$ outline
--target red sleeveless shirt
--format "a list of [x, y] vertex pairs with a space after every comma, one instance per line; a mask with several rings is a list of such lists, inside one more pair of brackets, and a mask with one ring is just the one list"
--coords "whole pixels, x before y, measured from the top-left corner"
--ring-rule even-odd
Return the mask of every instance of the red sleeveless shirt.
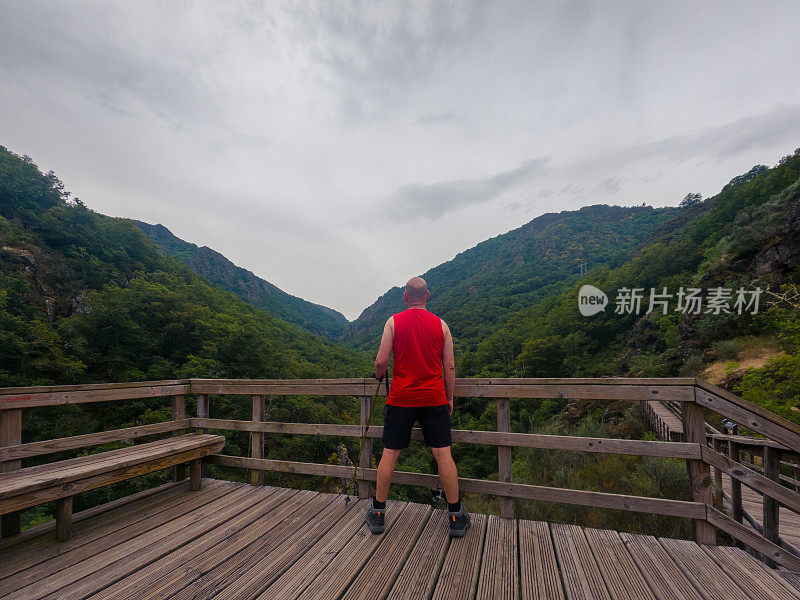
[[442, 354], [444, 343], [444, 335], [440, 318], [424, 309], [408, 309], [393, 316], [394, 322], [393, 353], [394, 361], [390, 392], [386, 404], [409, 407], [432, 406], [447, 404], [442, 371]]

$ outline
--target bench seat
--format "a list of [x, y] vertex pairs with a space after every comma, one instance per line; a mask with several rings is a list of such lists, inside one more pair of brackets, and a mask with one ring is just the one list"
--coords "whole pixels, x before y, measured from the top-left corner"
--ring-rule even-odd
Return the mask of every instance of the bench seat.
[[71, 518], [72, 497], [78, 493], [187, 462], [192, 462], [190, 487], [194, 490], [200, 489], [200, 458], [219, 452], [225, 444], [224, 436], [205, 434], [188, 434], [96, 454], [0, 473], [0, 515], [9, 513], [54, 500], [58, 501], [57, 518], [58, 539], [68, 539]]

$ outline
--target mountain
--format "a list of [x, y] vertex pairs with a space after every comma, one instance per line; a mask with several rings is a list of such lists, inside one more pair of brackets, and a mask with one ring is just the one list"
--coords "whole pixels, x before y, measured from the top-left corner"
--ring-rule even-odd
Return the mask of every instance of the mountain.
[[[481, 341], [504, 324], [512, 315], [561, 291], [579, 279], [582, 267], [585, 271], [603, 264], [612, 267], [620, 265], [647, 235], [679, 213], [677, 208], [628, 207], [597, 205], [572, 211], [545, 214], [514, 230], [487, 240], [423, 274], [431, 291], [430, 310], [448, 321], [459, 351], [473, 351]], [[384, 294], [345, 329], [341, 340], [356, 348], [373, 349], [387, 318], [405, 308], [401, 288], [395, 287]]]
[[[677, 209], [672, 218], [648, 233], [621, 265], [597, 265], [586, 276], [572, 282], [564, 289], [514, 314], [498, 329], [479, 342], [475, 350], [461, 354], [460, 375], [544, 377], [615, 376], [662, 377], [682, 375], [703, 376], [784, 417], [800, 422], [800, 189], [800, 149], [771, 168], [760, 165], [735, 178], [711, 199]], [[605, 311], [588, 318], [578, 312], [578, 289], [588, 283], [607, 293], [610, 304]], [[641, 288], [644, 296], [641, 312], [617, 312], [621, 289]], [[678, 310], [679, 289], [698, 288], [702, 306], [698, 312]], [[651, 289], [663, 295], [665, 288], [669, 297], [666, 315], [662, 307], [647, 313]], [[739, 288], [748, 304], [760, 288], [758, 310], [735, 304]], [[730, 296], [724, 308], [714, 309], [713, 296]]]
[[128, 219], [113, 218], [93, 212], [78, 199], [72, 200], [54, 173], [42, 174], [30, 158], [19, 156], [0, 146], [0, 386], [167, 379], [186, 377], [321, 377], [362, 375], [370, 366], [362, 355], [273, 316], [210, 284], [176, 259], [161, 254], [155, 244]]
[[283, 291], [269, 282], [256, 276], [251, 272], [234, 264], [223, 255], [205, 246], [201, 247], [178, 238], [168, 229], [161, 224], [153, 225], [135, 220], [132, 222], [143, 231], [156, 245], [163, 254], [174, 257], [189, 267], [193, 271], [213, 284], [235, 294], [243, 300], [279, 319], [298, 325], [311, 332], [332, 339], [338, 338], [349, 322], [345, 316], [333, 309], [312, 303]]

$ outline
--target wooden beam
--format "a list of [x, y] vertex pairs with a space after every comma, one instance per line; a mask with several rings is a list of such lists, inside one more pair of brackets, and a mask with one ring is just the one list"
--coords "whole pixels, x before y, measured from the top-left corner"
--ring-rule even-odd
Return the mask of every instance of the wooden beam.
[[[666, 384], [664, 380], [647, 380], [627, 379], [623, 381], [601, 378], [573, 380], [565, 379], [531, 379], [487, 380], [458, 378], [455, 384], [455, 397], [512, 397], [538, 399], [557, 398], [575, 398], [613, 401], [623, 399], [639, 399], [643, 397], [652, 400], [675, 401], [693, 401], [693, 379], [687, 379], [682, 385]], [[191, 391], [195, 393], [240, 394], [324, 395], [367, 395], [373, 383], [371, 379], [347, 379], [343, 380], [191, 380]]]
[[556, 385], [565, 384], [600, 385], [608, 386], [619, 385], [660, 386], [694, 386], [698, 381], [693, 377], [666, 377], [662, 378], [630, 377], [596, 377], [582, 378], [578, 377], [570, 378], [495, 378], [457, 378], [455, 383], [471, 383], [485, 385], [503, 385], [514, 384], [537, 385]]
[[[700, 445], [696, 443], [582, 437], [472, 430], [451, 430], [453, 442], [504, 446], [614, 454], [635, 455], [698, 460], [702, 458]], [[191, 421], [191, 427], [197, 427], [237, 431], [260, 431], [266, 433], [339, 436], [344, 437], [360, 437], [362, 428], [358, 425], [290, 423], [274, 422], [255, 423], [251, 421], [216, 419], [193, 419]], [[367, 437], [371, 439], [381, 438], [383, 431], [383, 426], [371, 426], [368, 431]], [[423, 440], [420, 428], [413, 428], [412, 439]]]
[[[763, 534], [766, 539], [775, 544], [779, 544], [779, 506], [777, 500], [766, 493], [763, 494]], [[800, 499], [797, 495], [791, 492], [780, 484], [780, 459], [779, 452], [773, 448], [765, 447], [763, 456], [764, 472], [764, 478], [775, 486], [785, 491], [795, 498]], [[798, 512], [800, 512], [800, 502], [797, 502], [794, 508]]]
[[697, 384], [698, 388], [727, 401], [753, 414], [769, 421], [800, 436], [800, 425], [782, 417], [758, 405], [744, 399], [731, 392], [702, 380], [697, 380]]
[[[372, 409], [372, 396], [360, 396], [360, 428], [368, 434], [372, 428], [368, 426], [373, 415], [369, 415]], [[365, 437], [358, 465], [363, 468], [370, 468], [372, 455], [373, 443], [372, 438]], [[358, 481], [358, 495], [362, 498], [370, 498], [372, 495], [372, 485], [367, 481], [360, 479]]]
[[[691, 496], [692, 500], [708, 505], [712, 504], [710, 469], [708, 464], [700, 460], [687, 460], [687, 467], [689, 476]], [[684, 439], [688, 442], [699, 443], [705, 450], [705, 420], [702, 408], [694, 403], [682, 403], [682, 416]], [[716, 544], [716, 536], [714, 528], [704, 518], [694, 519], [696, 541], [701, 544]]]
[[71, 530], [73, 514], [73, 496], [68, 496], [63, 498], [58, 499], [56, 503], [56, 537], [58, 541], [65, 541], [69, 539], [71, 535]]
[[713, 439], [725, 442], [733, 440], [738, 443], [743, 448], [751, 447], [756, 448], [760, 448], [766, 445], [780, 450], [787, 454], [788, 457], [795, 456], [800, 457], [800, 454], [792, 452], [784, 445], [766, 438], [759, 438], [748, 436], [739, 435], [719, 434], [707, 434], [707, 439]]
[[[172, 396], [172, 416], [173, 422], [182, 421], [188, 421], [186, 418], [186, 396], [182, 393], [181, 395]], [[183, 481], [186, 477], [186, 469], [184, 464], [176, 465], [173, 469], [173, 481]], [[172, 437], [178, 437], [186, 434], [186, 428], [172, 431]]]
[[188, 385], [190, 380], [186, 379], [178, 379], [174, 380], [141, 381], [137, 382], [121, 382], [46, 386], [30, 386], [0, 387], [0, 395], [33, 394], [79, 391], [106, 390], [126, 388], [147, 387], [160, 387], [165, 386]]
[[[15, 446], [21, 444], [22, 422], [22, 409], [13, 409], [11, 410], [0, 410], [0, 447], [6, 446]], [[3, 514], [0, 518], [0, 537], [6, 538], [11, 537], [20, 533], [20, 512], [12, 512], [9, 514]], [[0, 463], [0, 473], [15, 471], [21, 468], [21, 460], [17, 459], [15, 460], [5, 460]]]
[[[703, 461], [712, 466], [717, 470], [728, 474], [732, 480], [743, 483], [752, 489], [767, 497], [771, 498], [792, 510], [800, 514], [800, 495], [785, 487], [777, 481], [777, 473], [773, 466], [778, 463], [777, 456], [770, 456], [769, 460], [774, 460], [774, 465], [770, 465], [772, 476], [763, 475], [750, 468], [723, 455], [708, 447], [703, 447]], [[769, 455], [776, 451], [769, 448]]]
[[469, 383], [460, 383], [457, 379], [453, 396], [460, 397], [490, 398], [495, 397], [538, 399], [553, 399], [557, 398], [574, 399], [586, 399], [602, 401], [631, 400], [640, 400], [644, 397], [649, 400], [693, 402], [693, 386], [653, 386], [631, 385], [610, 385], [606, 383], [584, 384], [530, 384], [484, 385]]
[[[498, 446], [497, 450], [498, 454], [498, 481], [508, 483], [512, 482], [512, 448], [509, 446]], [[510, 402], [508, 398], [496, 398], [497, 414], [497, 426], [498, 432], [510, 432]], [[514, 519], [514, 502], [513, 498], [500, 496], [500, 516], [507, 519]]]
[[[726, 392], [724, 397], [699, 387], [696, 393], [696, 402], [702, 406], [711, 410], [769, 438], [780, 443], [793, 452], [800, 452], [800, 433], [797, 432], [798, 426], [753, 404]], [[737, 398], [735, 403], [731, 398]]]
[[[198, 394], [196, 401], [196, 414], [198, 419], [208, 419], [209, 415], [209, 397], [205, 394]], [[205, 428], [200, 428], [203, 430], [198, 433], [205, 433]]]
[[[459, 478], [459, 488], [464, 491], [493, 495], [613, 509], [618, 510], [701, 519], [705, 517], [705, 507], [702, 503], [678, 500], [653, 498], [539, 486], [526, 484]], [[204, 461], [218, 465], [243, 468], [261, 468], [272, 471], [330, 477], [345, 478], [352, 475], [352, 467], [334, 465], [265, 459], [255, 459], [215, 454], [207, 457]], [[439, 482], [437, 475], [396, 471], [392, 482], [436, 489]], [[358, 468], [359, 477], [375, 482], [377, 470]]]
[[173, 396], [177, 394], [185, 394], [188, 390], [188, 385], [168, 385], [164, 386], [153, 386], [143, 387], [139, 386], [116, 388], [93, 389], [82, 391], [58, 391], [43, 393], [4, 394], [0, 389], [0, 410], [6, 409], [97, 402], [116, 401], [116, 400]]
[[724, 531], [747, 546], [759, 552], [765, 557], [786, 568], [793, 571], [800, 571], [800, 558], [777, 545], [767, 540], [750, 527], [737, 522], [723, 513], [708, 505], [707, 510], [707, 518], [712, 525]]
[[[197, 394], [196, 399], [196, 415], [199, 419], [208, 418], [209, 416], [209, 397], [205, 394]], [[203, 478], [207, 476], [207, 464], [201, 464], [201, 474]], [[206, 433], [206, 428], [200, 428], [195, 431], [201, 434]]]
[[[713, 466], [714, 483], [713, 492], [713, 496], [714, 506], [721, 510], [723, 506], [723, 496], [724, 492], [722, 475], [723, 471], [719, 466]], [[711, 442], [715, 451], [718, 453], [723, 442], [716, 439], [712, 439]], [[705, 463], [710, 461], [704, 459]]]
[[5, 447], [0, 447], [0, 461], [26, 458], [69, 450], [90, 447], [112, 442], [178, 431], [191, 426], [190, 420], [185, 418], [178, 421], [170, 421], [81, 435], [16, 445]]
[[308, 395], [361, 396], [366, 394], [366, 387], [363, 380], [359, 383], [338, 383], [334, 381], [308, 382], [300, 380], [254, 382], [246, 380], [236, 382], [200, 382], [192, 384], [192, 391], [201, 394], [264, 395]]
[[202, 473], [202, 462], [200, 458], [196, 458], [190, 462], [190, 491], [198, 491], [201, 489]]
[[[251, 448], [251, 458], [259, 459], [264, 458], [264, 434], [259, 432], [251, 432], [250, 436]], [[263, 395], [252, 395], [252, 418], [253, 422], [263, 422], [265, 415], [265, 403]], [[264, 485], [264, 470], [250, 470], [250, 485]]]
[[[578, 384], [611, 386], [615, 385], [662, 386], [695, 386], [699, 381], [693, 377], [665, 377], [661, 378], [617, 377], [589, 377], [587, 378], [456, 378], [456, 384], [497, 385], [519, 384], [532, 385], [545, 385]], [[193, 386], [215, 384], [222, 385], [246, 383], [252, 385], [268, 384], [273, 385], [293, 385], [298, 384], [317, 385], [363, 384], [374, 388], [375, 379], [371, 377], [360, 378], [316, 378], [294, 379], [222, 379], [192, 378], [188, 380], [180, 380], [175, 383], [188, 383]], [[197, 388], [193, 388], [193, 393], [199, 393]]]

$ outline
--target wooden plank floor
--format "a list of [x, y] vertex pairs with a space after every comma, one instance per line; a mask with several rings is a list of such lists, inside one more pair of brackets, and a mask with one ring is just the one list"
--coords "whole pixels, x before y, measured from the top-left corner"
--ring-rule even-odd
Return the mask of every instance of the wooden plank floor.
[[473, 515], [473, 524], [464, 539], [449, 539], [446, 513], [418, 503], [389, 502], [385, 534], [373, 536], [364, 525], [365, 500], [355, 500], [346, 506], [343, 496], [206, 479], [200, 492], [190, 492], [186, 483], [174, 484], [77, 515], [72, 540], [57, 543], [50, 524], [0, 542], [0, 597], [5, 600], [72, 599], [112, 600], [121, 599], [274, 599], [374, 599], [611, 600], [800, 600], [800, 591], [793, 585], [800, 577], [771, 570], [741, 550], [728, 547], [702, 547], [691, 542], [531, 521], [504, 520], [495, 516]]

